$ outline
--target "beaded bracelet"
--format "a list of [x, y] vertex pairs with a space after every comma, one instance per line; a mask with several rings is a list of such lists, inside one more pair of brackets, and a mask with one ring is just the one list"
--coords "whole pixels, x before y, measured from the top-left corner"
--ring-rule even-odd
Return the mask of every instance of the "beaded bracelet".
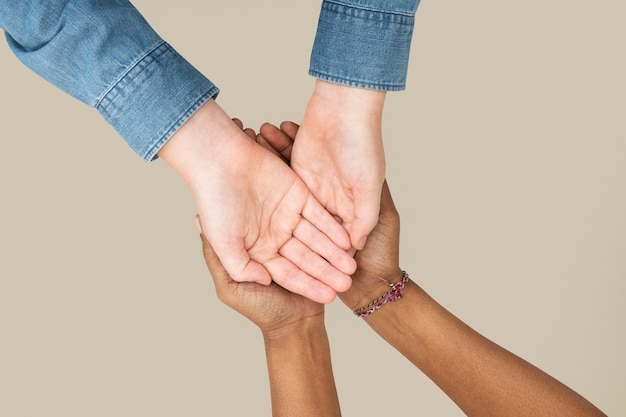
[[409, 278], [408, 274], [404, 271], [402, 271], [402, 280], [394, 284], [394, 283], [383, 278], [378, 278], [387, 284], [391, 288], [389, 291], [365, 306], [353, 311], [356, 316], [360, 318], [365, 317], [375, 312], [387, 303], [399, 300], [403, 295], [403, 290], [406, 283], [408, 282]]

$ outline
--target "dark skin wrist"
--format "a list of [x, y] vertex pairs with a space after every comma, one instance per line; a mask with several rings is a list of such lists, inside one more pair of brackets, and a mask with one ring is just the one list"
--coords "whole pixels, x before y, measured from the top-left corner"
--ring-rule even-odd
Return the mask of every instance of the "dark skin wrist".
[[328, 338], [324, 325], [323, 314], [318, 314], [269, 331], [263, 331], [272, 397], [273, 417], [290, 417], [294, 416], [307, 417], [339, 417], [341, 413], [333, 376]]
[[370, 270], [359, 270], [353, 276], [353, 285], [348, 294], [339, 294], [342, 301], [353, 311], [361, 308], [369, 304], [374, 300], [378, 299], [382, 295], [388, 292], [390, 288], [388, 284], [379, 278], [383, 278], [395, 284], [402, 280], [402, 271], [399, 266], [388, 265], [377, 272]]
[[320, 333], [326, 333], [324, 321], [324, 311], [312, 316], [305, 317], [297, 321], [291, 322], [281, 326], [267, 326], [261, 328], [264, 340], [266, 346], [274, 348], [289, 348], [295, 345], [308, 343], [317, 340]]

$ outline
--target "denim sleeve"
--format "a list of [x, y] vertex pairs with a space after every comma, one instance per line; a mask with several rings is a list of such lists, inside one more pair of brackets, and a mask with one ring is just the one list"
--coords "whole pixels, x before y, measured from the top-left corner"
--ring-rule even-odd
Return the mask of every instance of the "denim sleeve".
[[415, 14], [420, 0], [323, 0], [315, 41], [311, 57], [309, 74], [320, 79], [341, 84], [370, 89], [392, 91], [405, 89], [411, 40], [413, 31]]
[[207, 100], [217, 95], [218, 89], [157, 35], [137, 10], [126, 0], [91, 1], [79, 0], [32, 0], [26, 1], [0, 0], [0, 26], [4, 31], [10, 47], [17, 57], [32, 70], [62, 90], [98, 110], [139, 156], [149, 161], [156, 158], [156, 153], [186, 120]]

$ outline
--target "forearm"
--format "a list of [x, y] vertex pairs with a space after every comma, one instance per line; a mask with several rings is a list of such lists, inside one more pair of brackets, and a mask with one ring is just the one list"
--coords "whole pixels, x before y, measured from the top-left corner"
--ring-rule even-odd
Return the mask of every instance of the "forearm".
[[229, 167], [237, 167], [248, 162], [244, 159], [249, 156], [254, 147], [254, 143], [237, 127], [219, 105], [213, 100], [208, 100], [183, 124], [160, 150], [158, 155], [171, 166], [174, 170], [186, 183], [196, 198], [203, 194], [205, 188], [219, 176], [225, 176]]
[[327, 102], [329, 107], [333, 109], [350, 109], [350, 115], [355, 119], [353, 122], [367, 121], [370, 127], [379, 131], [381, 127], [383, 110], [386, 95], [386, 91], [372, 90], [359, 88], [355, 88], [318, 79], [316, 80], [313, 94], [318, 96]]
[[600, 416], [605, 415], [585, 399], [552, 377], [479, 334], [446, 310], [414, 283], [409, 282], [405, 288], [403, 298], [396, 302], [385, 306], [364, 320], [382, 337], [395, 347], [430, 378], [469, 416], [569, 416]]
[[307, 319], [307, 322], [297, 328], [290, 327], [271, 334], [264, 334], [267, 361], [270, 383], [273, 417], [317, 417], [321, 416], [332, 417], [341, 415], [332, 369], [328, 339], [322, 316]]

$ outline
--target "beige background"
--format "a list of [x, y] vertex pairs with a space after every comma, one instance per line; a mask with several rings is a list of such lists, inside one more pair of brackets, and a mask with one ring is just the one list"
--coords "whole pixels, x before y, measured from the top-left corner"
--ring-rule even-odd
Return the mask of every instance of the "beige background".
[[[384, 119], [389, 181], [403, 219], [401, 265], [436, 299], [482, 333], [557, 377], [613, 416], [626, 416], [626, 296], [626, 3], [619, 0], [504, 0], [424, 0], [417, 15], [407, 92], [389, 94]], [[242, 317], [219, 304], [201, 256], [193, 218], [195, 205], [183, 184], [163, 162], [144, 164], [93, 110], [61, 93], [21, 65], [2, 42], [0, 46], [0, 121], [2, 141], [0, 156], [0, 416], [270, 416], [269, 395], [261, 334]], [[254, 127], [267, 120], [300, 119], [313, 82], [306, 74], [320, 1], [213, 2], [136, 0], [136, 4], [161, 35], [221, 87], [220, 105]], [[462, 412], [428, 380], [337, 302], [328, 307], [328, 325], [339, 392], [345, 416], [411, 415], [458, 417]]]

